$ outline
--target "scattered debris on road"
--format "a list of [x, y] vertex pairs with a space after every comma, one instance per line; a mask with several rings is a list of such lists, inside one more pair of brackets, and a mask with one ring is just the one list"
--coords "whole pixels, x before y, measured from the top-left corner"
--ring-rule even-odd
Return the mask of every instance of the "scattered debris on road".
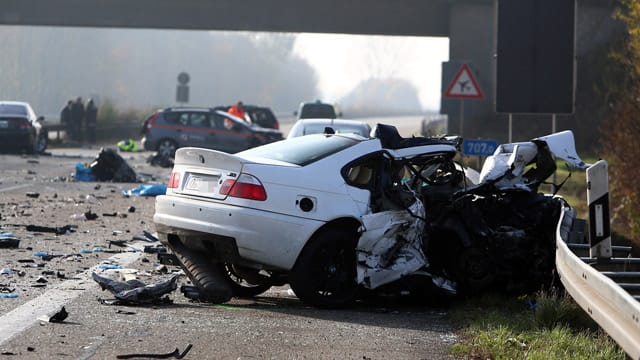
[[38, 319], [45, 322], [56, 323], [62, 323], [67, 318], [69, 314], [66, 310], [64, 306], [63, 305], [60, 309], [49, 315], [45, 315], [39, 318]]
[[130, 304], [137, 305], [148, 304], [167, 303], [172, 301], [163, 296], [177, 289], [177, 281], [181, 274], [177, 274], [166, 280], [150, 285], [148, 285], [136, 279], [131, 279], [124, 282], [116, 281], [99, 275], [93, 271], [92, 278], [101, 286], [102, 290], [108, 290], [115, 296], [116, 300], [101, 300], [102, 303], [110, 305], [117, 305]]

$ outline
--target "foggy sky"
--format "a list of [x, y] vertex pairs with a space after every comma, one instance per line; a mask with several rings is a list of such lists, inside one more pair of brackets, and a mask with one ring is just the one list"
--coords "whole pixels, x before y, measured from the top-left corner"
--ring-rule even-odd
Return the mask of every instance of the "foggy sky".
[[[293, 53], [294, 34], [165, 30], [149, 30], [0, 26], [0, 70], [0, 98], [4, 100], [20, 100], [30, 102], [38, 114], [56, 118], [67, 100], [80, 96], [85, 100], [90, 97], [96, 99], [98, 104], [109, 99], [118, 109], [154, 110], [163, 107], [176, 105], [177, 76], [181, 71], [190, 74], [189, 90], [190, 96], [188, 105], [212, 107], [218, 105], [228, 105], [242, 99], [245, 103], [269, 106], [277, 112], [290, 113], [302, 102], [321, 98], [315, 71], [306, 61]], [[343, 107], [362, 107], [371, 100], [361, 95], [346, 96]], [[401, 97], [410, 99], [405, 105], [419, 110], [420, 104], [413, 104], [414, 94], [406, 95], [406, 90]], [[391, 104], [399, 102], [388, 98]]]

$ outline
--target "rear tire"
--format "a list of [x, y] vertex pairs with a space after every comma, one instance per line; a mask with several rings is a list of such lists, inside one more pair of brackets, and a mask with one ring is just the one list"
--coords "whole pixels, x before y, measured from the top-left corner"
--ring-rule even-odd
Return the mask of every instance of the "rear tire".
[[356, 260], [355, 249], [357, 242], [357, 233], [340, 229], [328, 229], [313, 236], [303, 249], [290, 276], [290, 286], [295, 293], [304, 303], [323, 308], [339, 308], [347, 306], [353, 303], [357, 295], [356, 272]]
[[44, 132], [40, 134], [36, 140], [36, 142], [35, 149], [37, 154], [41, 154], [44, 153], [48, 145], [48, 134], [46, 131], [42, 131]]
[[232, 297], [232, 290], [220, 266], [202, 254], [190, 250], [180, 244], [172, 244], [169, 246], [178, 259], [183, 269], [192, 282], [201, 292], [201, 300], [207, 301], [213, 303], [223, 303], [229, 301]]

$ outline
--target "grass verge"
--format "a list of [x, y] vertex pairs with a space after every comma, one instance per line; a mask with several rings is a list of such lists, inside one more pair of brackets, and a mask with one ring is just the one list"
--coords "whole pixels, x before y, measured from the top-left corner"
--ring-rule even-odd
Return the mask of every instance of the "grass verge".
[[498, 295], [486, 295], [454, 304], [450, 310], [450, 315], [454, 324], [459, 328], [458, 332], [461, 342], [451, 347], [450, 352], [453, 356], [476, 359], [626, 359], [624, 351], [594, 323], [569, 296], [542, 292], [530, 297], [511, 298]]

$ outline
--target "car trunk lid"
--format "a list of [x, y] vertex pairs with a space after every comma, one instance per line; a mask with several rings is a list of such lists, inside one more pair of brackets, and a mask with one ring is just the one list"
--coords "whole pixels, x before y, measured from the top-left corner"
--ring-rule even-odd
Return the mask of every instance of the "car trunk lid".
[[187, 147], [177, 150], [175, 157], [174, 167], [172, 176], [169, 182], [168, 193], [189, 195], [214, 199], [223, 200], [228, 196], [222, 185], [227, 181], [235, 181], [238, 179], [242, 169], [244, 160], [234, 155], [214, 150]]

